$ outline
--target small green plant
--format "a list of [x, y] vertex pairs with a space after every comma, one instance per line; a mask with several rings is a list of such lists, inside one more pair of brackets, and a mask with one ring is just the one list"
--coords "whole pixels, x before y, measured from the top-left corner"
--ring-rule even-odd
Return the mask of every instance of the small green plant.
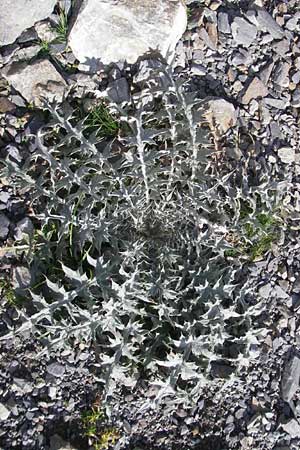
[[248, 251], [251, 260], [255, 260], [262, 259], [263, 256], [271, 249], [272, 243], [274, 243], [275, 242], [278, 235], [274, 232], [275, 233], [270, 233], [265, 235], [261, 237], [252, 245], [250, 247]]
[[15, 295], [13, 290], [7, 279], [2, 279], [1, 281], [0, 279], [0, 284], [1, 296], [6, 298], [7, 300], [10, 304], [14, 304], [15, 300]]
[[39, 57], [45, 57], [49, 55], [50, 53], [50, 43], [48, 41], [44, 40], [43, 40], [41, 41], [40, 42], [40, 50], [38, 54]]
[[89, 411], [87, 411], [82, 414], [82, 421], [85, 435], [89, 438], [92, 443], [95, 450], [103, 450], [107, 449], [112, 446], [116, 443], [120, 436], [118, 430], [114, 427], [106, 426], [107, 418], [103, 410], [99, 406], [95, 406]]
[[114, 446], [120, 437], [119, 432], [115, 429], [117, 428], [110, 428], [105, 430], [100, 434], [99, 439], [95, 444], [94, 446], [95, 450], [105, 450], [110, 448], [110, 447]]
[[68, 21], [67, 16], [64, 10], [62, 9], [61, 8], [59, 15], [59, 21], [57, 26], [56, 27], [56, 32], [58, 36], [56, 40], [59, 43], [64, 43], [67, 41], [68, 29]]
[[[279, 226], [279, 220], [274, 218], [273, 215], [264, 213], [259, 213], [252, 221], [246, 222], [241, 229], [241, 235], [233, 234], [234, 238], [227, 239], [234, 247], [225, 251], [224, 254], [227, 257], [237, 257], [244, 254], [250, 261], [262, 259], [270, 249], [278, 236]], [[248, 220], [249, 212], [245, 207], [242, 211], [246, 212], [242, 216]]]
[[192, 11], [190, 7], [188, 7], [186, 9], [187, 13], [187, 17], [189, 20], [192, 16]]
[[0, 280], [0, 287], [1, 297], [4, 297], [10, 305], [16, 308], [20, 307], [22, 304], [24, 300], [25, 299], [21, 297], [17, 295], [16, 295], [15, 291], [11, 285], [11, 284], [8, 279], [4, 279]]
[[86, 128], [86, 132], [91, 133], [95, 131], [98, 137], [111, 137], [115, 136], [118, 132], [119, 126], [117, 121], [113, 117], [105, 105], [101, 102], [92, 109], [88, 114], [84, 121]]
[[82, 414], [82, 421], [85, 432], [86, 437], [94, 437], [97, 431], [97, 423], [103, 420], [105, 416], [104, 412], [99, 408], [98, 407], [94, 407], [89, 411], [87, 411]]

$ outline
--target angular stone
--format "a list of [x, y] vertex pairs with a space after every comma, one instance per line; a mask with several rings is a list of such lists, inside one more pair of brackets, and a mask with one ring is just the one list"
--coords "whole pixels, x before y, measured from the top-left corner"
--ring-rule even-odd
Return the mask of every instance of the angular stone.
[[237, 113], [235, 107], [229, 102], [223, 99], [214, 99], [210, 101], [209, 99], [207, 112], [205, 114], [206, 118], [208, 121], [211, 128], [215, 128], [218, 130], [218, 134], [222, 135], [226, 133], [229, 129], [235, 125], [237, 121]]
[[293, 419], [292, 419], [286, 423], [281, 425], [283, 430], [287, 433], [293, 438], [295, 438], [300, 437], [300, 426], [297, 420]]
[[274, 39], [280, 39], [283, 37], [284, 33], [283, 29], [282, 29], [267, 11], [263, 9], [258, 9], [257, 11], [257, 15], [256, 19], [258, 23], [259, 29], [262, 31], [270, 33]]
[[17, 223], [15, 233], [15, 238], [18, 242], [18, 240], [23, 240], [23, 239], [27, 240], [32, 236], [34, 231], [34, 227], [32, 221], [27, 217]]
[[278, 155], [281, 161], [286, 164], [291, 164], [295, 162], [295, 151], [293, 148], [289, 147], [283, 147], [279, 149], [278, 150]]
[[28, 102], [33, 103], [37, 106], [41, 106], [43, 102], [42, 97], [55, 98], [61, 102], [66, 84], [63, 78], [51, 63], [47, 60], [38, 60], [31, 64], [19, 63], [14, 64], [3, 70], [3, 75], [13, 86]]
[[58, 363], [54, 362], [47, 366], [47, 373], [55, 377], [61, 377], [64, 375], [65, 371], [65, 367], [62, 365]]
[[281, 382], [281, 394], [284, 401], [290, 402], [293, 398], [295, 394], [299, 387], [300, 373], [300, 358], [297, 356], [293, 356], [287, 363], [285, 367]]
[[6, 406], [1, 403], [0, 404], [0, 421], [4, 421], [7, 420], [10, 415], [10, 411], [6, 408]]
[[0, 113], [5, 113], [14, 111], [16, 109], [16, 105], [13, 103], [6, 97], [1, 96], [0, 99]]
[[282, 39], [282, 40], [273, 45], [273, 48], [276, 53], [283, 57], [289, 52], [290, 44], [290, 42], [286, 39]]
[[267, 85], [271, 75], [275, 63], [273, 61], [269, 61], [259, 73], [259, 77], [264, 84]]
[[79, 61], [93, 70], [97, 63], [107, 64], [125, 60], [129, 63], [134, 63], [142, 56], [151, 51], [159, 52], [168, 59], [172, 56], [177, 42], [185, 31], [187, 20], [186, 8], [180, 0], [169, 1], [161, 0], [134, 0], [84, 0], [78, 14], [69, 36], [69, 44], [74, 54]]
[[192, 63], [191, 68], [191, 73], [194, 75], [198, 76], [202, 76], [206, 75], [207, 71], [205, 67], [204, 66], [200, 64]]
[[273, 82], [280, 86], [281, 87], [288, 87], [290, 82], [289, 77], [289, 72], [291, 68], [290, 64], [286, 62], [279, 62], [276, 67], [274, 75]]
[[270, 283], [268, 283], [259, 288], [259, 292], [258, 290], [260, 296], [267, 299], [270, 295], [272, 291], [272, 287]]
[[252, 43], [255, 39], [257, 34], [257, 30], [256, 27], [244, 19], [240, 17], [236, 17], [233, 22], [231, 26], [233, 38], [238, 45], [242, 45], [246, 47], [252, 44]]
[[32, 279], [31, 274], [28, 268], [24, 266], [18, 266], [20, 267], [15, 267], [13, 270], [12, 278], [12, 282], [14, 289], [18, 290], [22, 290], [27, 288], [31, 285]]
[[6, 238], [8, 234], [9, 230], [10, 221], [9, 220], [4, 214], [0, 213], [0, 239], [2, 239], [2, 240]]
[[242, 102], [243, 104], [247, 104], [253, 99], [259, 98], [260, 97], [264, 97], [268, 95], [268, 90], [267, 88], [259, 78], [255, 77], [250, 83], [244, 94], [242, 98]]
[[291, 105], [296, 108], [300, 108], [300, 90], [298, 87], [294, 92], [292, 96], [292, 100]]
[[230, 363], [224, 360], [217, 360], [215, 361], [211, 361], [211, 372], [210, 372], [213, 378], [228, 378], [234, 372], [234, 368], [230, 365]]
[[118, 79], [111, 82], [108, 87], [107, 92], [109, 96], [113, 101], [117, 103], [128, 102], [130, 99], [129, 85], [125, 77], [123, 77]]
[[230, 34], [231, 33], [231, 29], [229, 23], [228, 14], [224, 12], [220, 12], [218, 15], [218, 28], [219, 32], [226, 34]]
[[9, 44], [15, 41], [18, 36], [25, 30], [33, 26], [36, 22], [44, 19], [52, 13], [57, 0], [1, 0], [0, 29], [0, 46]]

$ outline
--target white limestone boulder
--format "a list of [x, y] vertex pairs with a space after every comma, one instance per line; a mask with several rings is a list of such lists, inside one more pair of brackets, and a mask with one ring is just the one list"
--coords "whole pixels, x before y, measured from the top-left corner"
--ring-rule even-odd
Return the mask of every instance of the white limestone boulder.
[[28, 28], [32, 27], [35, 23], [48, 17], [53, 11], [57, 0], [1, 0], [0, 29], [0, 46], [7, 45], [15, 41], [22, 32]]
[[75, 56], [83, 65], [87, 66], [92, 70], [98, 63], [107, 64], [125, 60], [129, 63], [134, 63], [149, 51], [158, 52], [169, 60], [174, 51], [176, 44], [186, 29], [187, 21], [186, 8], [182, 0], [84, 0], [69, 35], [69, 44]]

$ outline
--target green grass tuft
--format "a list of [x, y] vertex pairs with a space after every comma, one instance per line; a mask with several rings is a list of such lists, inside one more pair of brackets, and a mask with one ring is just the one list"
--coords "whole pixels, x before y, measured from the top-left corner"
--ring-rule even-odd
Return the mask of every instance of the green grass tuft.
[[56, 27], [56, 32], [58, 36], [56, 40], [59, 43], [64, 43], [67, 41], [68, 31], [68, 19], [66, 13], [65, 14], [64, 10], [60, 10], [59, 17], [59, 21], [57, 26]]
[[106, 106], [102, 103], [100, 103], [93, 108], [86, 117], [84, 121], [85, 125], [85, 131], [90, 134], [96, 131], [97, 137], [113, 137], [117, 135], [119, 128], [118, 122], [115, 120], [108, 110]]

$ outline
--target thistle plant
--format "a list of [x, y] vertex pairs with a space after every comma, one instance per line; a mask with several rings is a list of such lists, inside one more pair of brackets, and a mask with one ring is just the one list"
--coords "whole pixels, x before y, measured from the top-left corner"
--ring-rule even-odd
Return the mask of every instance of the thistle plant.
[[[241, 236], [246, 223], [254, 223], [256, 214], [272, 212], [286, 192], [278, 190], [265, 171], [252, 177], [247, 172], [249, 161], [248, 155], [238, 162], [227, 160], [217, 168], [209, 141], [205, 145], [200, 121], [206, 101], [190, 91], [187, 81], [173, 78], [171, 69], [163, 67], [153, 72], [141, 90], [133, 95], [131, 101], [122, 107], [109, 102], [109, 111], [119, 121], [118, 133], [111, 138], [99, 136], [85, 119], [76, 122], [74, 110], [66, 100], [62, 105], [44, 103], [52, 120], [37, 132], [31, 157], [22, 169], [7, 160], [5, 176], [12, 173], [16, 184], [30, 189], [33, 209], [40, 224], [43, 245], [29, 257], [38, 287], [28, 290], [35, 311], [20, 311], [21, 326], [9, 331], [2, 339], [28, 332], [43, 337], [46, 352], [49, 347], [61, 348], [80, 340], [98, 344], [100, 377], [108, 400], [112, 398], [118, 386], [133, 388], [142, 377], [158, 388], [154, 404], [167, 399], [172, 404], [193, 401], [202, 386], [210, 381], [212, 364], [225, 360], [236, 371], [256, 355], [256, 347], [263, 332], [256, 323], [263, 306], [253, 294], [254, 286], [240, 258], [227, 253], [237, 245], [229, 236]], [[241, 218], [242, 205], [249, 202], [249, 212]], [[228, 350], [233, 346], [239, 349], [233, 357]]]

